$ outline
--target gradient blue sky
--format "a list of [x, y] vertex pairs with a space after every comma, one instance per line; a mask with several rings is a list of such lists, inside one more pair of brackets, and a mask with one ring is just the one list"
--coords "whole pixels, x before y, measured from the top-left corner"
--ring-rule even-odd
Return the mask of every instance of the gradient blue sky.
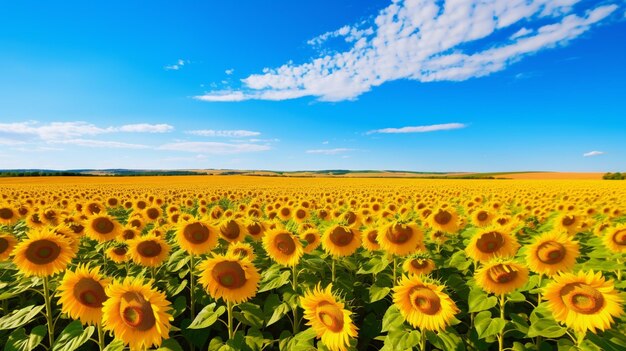
[[29, 168], [75, 169], [80, 168], [142, 168], [159, 169], [218, 168], [290, 170], [337, 169], [386, 169], [428, 171], [513, 171], [517, 170], [626, 171], [626, 4], [622, 1], [493, 0], [479, 5], [439, 1], [334, 1], [140, 2], [119, 1], [1, 2], [0, 12], [0, 169]]

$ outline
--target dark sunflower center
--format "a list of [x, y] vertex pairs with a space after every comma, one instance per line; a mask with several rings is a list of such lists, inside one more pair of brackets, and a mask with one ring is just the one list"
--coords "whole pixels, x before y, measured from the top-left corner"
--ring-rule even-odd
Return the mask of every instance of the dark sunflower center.
[[100, 283], [92, 278], [81, 278], [76, 284], [73, 289], [73, 295], [80, 303], [89, 307], [96, 308], [101, 308], [104, 301], [106, 301], [107, 297], [103, 288]]
[[121, 255], [126, 255], [127, 251], [127, 249], [123, 247], [118, 247], [113, 250], [113, 251], [116, 255], [123, 256]]
[[254, 236], [256, 236], [260, 234], [261, 232], [261, 226], [260, 224], [255, 222], [247, 226], [247, 229], [250, 234]]
[[575, 217], [573, 216], [565, 216], [562, 220], [562, 224], [565, 226], [570, 226], [575, 223]]
[[346, 246], [350, 244], [354, 238], [354, 233], [348, 228], [342, 227], [340, 226], [333, 229], [329, 236], [331, 242], [337, 246], [341, 247]]
[[156, 319], [151, 304], [140, 294], [136, 292], [126, 292], [122, 297], [120, 303], [120, 314], [121, 318], [126, 325], [140, 331], [146, 331], [152, 328], [156, 323]]
[[349, 211], [345, 213], [344, 218], [347, 222], [347, 223], [351, 225], [351, 224], [355, 223], [357, 219], [357, 215], [353, 212]]
[[290, 215], [291, 212], [289, 208], [288, 208], [285, 207], [280, 210], [282, 216], [286, 217]]
[[560, 243], [553, 241], [548, 241], [540, 245], [537, 250], [537, 257], [542, 263], [549, 264], [556, 264], [560, 262], [564, 259], [566, 254], [566, 250], [564, 246]]
[[448, 211], [444, 210], [440, 210], [434, 217], [435, 222], [441, 225], [445, 225], [449, 223], [452, 219], [452, 216]]
[[612, 238], [613, 242], [618, 245], [623, 246], [625, 246], [626, 244], [626, 229], [622, 229], [615, 232]]
[[35, 264], [42, 265], [47, 264], [52, 262], [58, 258], [61, 252], [61, 247], [53, 241], [45, 239], [42, 239], [31, 242], [26, 251], [26, 258], [31, 262]]
[[0, 208], [0, 218], [6, 220], [11, 219], [14, 217], [14, 213], [11, 209], [7, 208]]
[[148, 240], [142, 242], [137, 245], [137, 250], [138, 252], [141, 256], [151, 258], [159, 256], [159, 255], [162, 251], [162, 249], [161, 245], [157, 242], [153, 240]]
[[497, 232], [489, 232], [482, 235], [477, 241], [477, 248], [481, 251], [485, 253], [493, 253], [497, 251], [504, 246], [504, 239], [503, 235]]
[[146, 208], [147, 207], [147, 203], [144, 201], [138, 201], [137, 204], [137, 208], [142, 209], [142, 210]]
[[600, 311], [604, 306], [605, 301], [602, 293], [587, 284], [581, 283], [570, 283], [563, 287], [560, 292], [561, 299], [568, 308], [578, 313], [585, 314], [594, 314]]
[[484, 221], [488, 219], [489, 216], [487, 212], [484, 211], [480, 211], [477, 215], [477, 219], [480, 221]]
[[137, 219], [134, 219], [130, 221], [130, 225], [137, 228], [141, 227], [142, 223], [141, 220]]
[[184, 227], [183, 234], [185, 239], [193, 244], [201, 244], [205, 242], [209, 239], [210, 233], [209, 229], [201, 223], [195, 222]]
[[318, 217], [324, 219], [322, 218], [326, 218], [328, 216], [328, 212], [325, 210], [320, 210], [318, 213]]
[[33, 223], [40, 224], [42, 223], [39, 217], [39, 214], [38, 213], [34, 213], [31, 217], [31, 220]]
[[515, 270], [511, 269], [511, 267], [504, 265], [500, 264], [491, 268], [488, 273], [490, 278], [494, 283], [501, 284], [505, 284], [509, 283], [513, 281], [517, 278], [518, 274]]
[[111, 233], [114, 229], [114, 225], [111, 220], [105, 217], [99, 217], [93, 220], [92, 228], [96, 231], [101, 234], [107, 234]]
[[423, 269], [428, 267], [428, 261], [424, 259], [413, 259], [411, 262], [411, 266], [417, 269]]
[[307, 213], [306, 212], [305, 210], [299, 209], [296, 212], [296, 217], [300, 219], [301, 219], [305, 218]]
[[413, 230], [409, 227], [398, 224], [394, 224], [386, 233], [386, 238], [391, 242], [395, 244], [403, 244], [410, 240], [413, 235]]
[[83, 225], [72, 223], [74, 224], [70, 224], [69, 227], [75, 234], [81, 233], [84, 229], [84, 227]]
[[233, 254], [234, 254], [240, 257], [248, 257], [248, 251], [242, 248], [237, 248], [233, 250]]
[[295, 243], [291, 235], [286, 233], [282, 233], [275, 236], [274, 243], [275, 247], [282, 253], [286, 255], [290, 255], [294, 253], [296, 249]]
[[441, 309], [441, 302], [439, 296], [435, 292], [430, 289], [423, 286], [414, 288], [410, 294], [411, 304], [422, 313], [429, 315], [434, 315], [438, 313]]
[[378, 242], [377, 238], [378, 236], [378, 231], [376, 230], [372, 230], [367, 234], [367, 238], [372, 244], [376, 244], [377, 246]]
[[316, 242], [316, 235], [312, 233], [307, 233], [309, 234], [306, 234], [304, 239], [306, 240], [308, 244], [312, 244]]
[[8, 248], [9, 247], [9, 243], [7, 239], [5, 238], [0, 237], [0, 254], [4, 253]]
[[222, 286], [229, 289], [236, 289], [240, 288], [244, 286], [247, 280], [245, 274], [245, 272], [239, 263], [234, 261], [222, 261], [215, 265], [212, 271], [212, 275], [215, 280]]
[[344, 318], [343, 311], [336, 306], [327, 302], [321, 302], [317, 308], [317, 314], [318, 318], [327, 328], [333, 332], [337, 333], [343, 331], [344, 322]]
[[95, 204], [91, 204], [87, 206], [90, 213], [95, 214], [96, 214], [100, 213], [101, 209], [100, 209], [99, 205]]
[[239, 226], [235, 221], [231, 220], [230, 219], [227, 223], [220, 228], [221, 233], [227, 238], [230, 239], [236, 239], [238, 238], [240, 234], [240, 230]]
[[158, 218], [160, 213], [159, 214], [159, 210], [155, 208], [149, 208], [146, 212], [147, 215], [150, 219], [154, 220]]
[[130, 229], [127, 229], [123, 231], [122, 235], [125, 240], [130, 240], [134, 238], [135, 237], [135, 233], [134, 231]]

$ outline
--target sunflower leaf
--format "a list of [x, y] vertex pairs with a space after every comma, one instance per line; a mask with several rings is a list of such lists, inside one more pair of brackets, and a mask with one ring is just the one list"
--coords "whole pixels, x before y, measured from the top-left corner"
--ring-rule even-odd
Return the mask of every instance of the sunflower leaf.
[[95, 328], [91, 325], [84, 330], [81, 321], [73, 321], [64, 329], [58, 338], [55, 342], [53, 346], [52, 351], [70, 351], [78, 349], [82, 345], [88, 340], [94, 332]]
[[175, 340], [175, 339], [171, 338], [170, 339], [164, 340], [162, 344], [156, 351], [183, 351], [183, 349], [179, 343]]
[[274, 289], [282, 286], [286, 284], [290, 281], [291, 273], [289, 270], [284, 270], [280, 275], [272, 277], [268, 280], [261, 281], [261, 289], [257, 292], [260, 293]]
[[483, 311], [477, 314], [474, 321], [474, 324], [479, 338], [481, 339], [501, 333], [503, 331], [506, 324], [506, 320], [502, 318], [492, 318], [490, 311]]
[[393, 330], [398, 328], [404, 324], [404, 318], [401, 314], [397, 306], [391, 305], [387, 310], [383, 317], [382, 324], [382, 332]]
[[498, 302], [498, 298], [494, 296], [490, 296], [481, 289], [479, 288], [472, 288], [470, 291], [468, 301], [469, 308], [468, 312], [472, 313], [484, 311], [492, 308], [496, 306]]
[[0, 319], [0, 330], [14, 329], [22, 326], [26, 324], [32, 320], [45, 306], [37, 306], [31, 305], [26, 307], [19, 310], [13, 312], [1, 318]]
[[532, 337], [541, 336], [549, 338], [557, 338], [563, 335], [567, 332], [567, 328], [560, 326], [553, 317], [552, 314], [548, 308], [546, 303], [542, 303], [535, 308], [531, 314], [530, 317], [531, 324], [528, 333], [528, 337]]
[[227, 309], [223, 306], [219, 306], [216, 310], [216, 303], [211, 303], [203, 308], [188, 327], [190, 329], [201, 329], [206, 328], [214, 324], [218, 319]]
[[4, 351], [27, 351], [34, 350], [41, 342], [47, 333], [47, 329], [45, 325], [40, 325], [33, 328], [30, 335], [26, 335], [24, 328], [17, 329], [12, 333], [8, 336], [7, 343], [5, 346]]

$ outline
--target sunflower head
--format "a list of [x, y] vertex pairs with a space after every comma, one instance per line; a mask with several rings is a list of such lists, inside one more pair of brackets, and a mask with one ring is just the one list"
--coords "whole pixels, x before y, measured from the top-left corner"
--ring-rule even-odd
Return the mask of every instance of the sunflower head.
[[122, 228], [120, 224], [114, 219], [110, 216], [106, 214], [94, 214], [88, 218], [87, 223], [85, 230], [87, 236], [99, 242], [104, 242], [115, 239], [120, 233]]
[[227, 302], [237, 303], [244, 302], [256, 295], [260, 278], [257, 268], [247, 258], [231, 255], [215, 255], [200, 264], [198, 268], [202, 272], [199, 280], [209, 294], [215, 299], [221, 298]]
[[173, 318], [169, 312], [170, 303], [166, 300], [166, 296], [152, 287], [151, 284], [144, 284], [141, 278], [132, 278], [128, 277], [121, 281], [114, 281], [107, 286], [105, 291], [108, 298], [103, 304], [102, 308], [104, 329], [112, 332], [115, 338], [130, 346], [131, 350], [144, 350], [148, 348], [161, 346], [162, 340], [169, 338], [170, 322]]
[[256, 241], [257, 241], [261, 240], [263, 236], [266, 229], [264, 223], [259, 220], [255, 218], [248, 218], [245, 222], [244, 226], [248, 234], [249, 235]]
[[217, 229], [211, 226], [205, 220], [183, 220], [177, 225], [176, 237], [180, 247], [189, 253], [198, 255], [208, 253], [217, 245], [218, 237], [218, 233]]
[[516, 239], [501, 227], [489, 227], [481, 230], [474, 234], [466, 248], [466, 252], [468, 256], [477, 261], [483, 262], [488, 261], [496, 257], [507, 257], [514, 256], [520, 246]]
[[163, 237], [154, 235], [145, 235], [128, 241], [128, 254], [134, 263], [147, 267], [157, 267], [165, 261], [169, 255], [170, 247], [164, 239]]
[[111, 247], [106, 250], [106, 254], [110, 259], [116, 263], [123, 263], [127, 261], [128, 259], [128, 248], [125, 246], [120, 246], [122, 245], [118, 246], [113, 246]]
[[323, 343], [332, 351], [346, 351], [351, 339], [357, 336], [357, 329], [352, 321], [350, 311], [346, 310], [343, 303], [332, 293], [332, 283], [325, 289], [321, 289], [320, 285], [316, 286], [313, 290], [306, 291], [300, 299], [300, 304], [304, 311], [304, 318], [308, 320], [307, 325], [311, 326]]
[[606, 229], [603, 237], [603, 241], [606, 247], [610, 250], [617, 253], [622, 253], [626, 252], [626, 224], [622, 224], [612, 228]]
[[528, 270], [524, 265], [508, 260], [495, 259], [487, 263], [477, 270], [474, 276], [478, 285], [486, 292], [500, 295], [509, 293], [525, 285], [528, 280]]
[[443, 329], [450, 324], [459, 310], [453, 300], [443, 291], [444, 287], [426, 282], [417, 275], [414, 275], [410, 277], [404, 276], [396, 287], [393, 288], [393, 302], [399, 309], [406, 321], [414, 327], [423, 330], [439, 331]]
[[253, 248], [250, 244], [242, 242], [236, 242], [228, 244], [227, 255], [238, 256], [242, 258], [246, 258], [252, 262], [255, 258], [255, 256]]
[[304, 231], [299, 235], [300, 240], [306, 241], [306, 245], [303, 248], [304, 253], [310, 253], [318, 247], [320, 246], [321, 242], [321, 237], [317, 229], [312, 228]]
[[460, 225], [459, 221], [459, 217], [455, 210], [448, 206], [440, 206], [431, 212], [433, 213], [428, 213], [428, 223], [433, 229], [443, 231], [449, 233], [455, 233], [459, 229]]
[[623, 308], [624, 302], [611, 281], [606, 281], [600, 272], [596, 273], [592, 271], [586, 272], [581, 271], [577, 274], [561, 273], [553, 277], [553, 281], [544, 288], [543, 295], [556, 320], [579, 332], [590, 331], [595, 334], [597, 329], [604, 330], [610, 328], [615, 318], [621, 316], [624, 312]]
[[7, 205], [9, 204], [4, 204], [0, 203], [0, 225], [13, 225], [19, 220], [20, 216], [18, 212], [11, 206]]
[[427, 275], [431, 273], [435, 268], [435, 263], [432, 259], [419, 255], [421, 256], [410, 257], [405, 260], [402, 267], [404, 271], [411, 275]]
[[17, 244], [17, 239], [12, 235], [8, 233], [0, 233], [0, 261], [4, 261], [8, 259]]
[[54, 232], [54, 228], [47, 227], [37, 230], [31, 230], [28, 235], [28, 238], [17, 244], [13, 252], [14, 256], [14, 262], [22, 273], [27, 276], [37, 276], [41, 277], [50, 276], [60, 272], [64, 270], [70, 262], [73, 257], [73, 252], [69, 240], [62, 236], [58, 235]]
[[322, 237], [322, 245], [327, 252], [334, 256], [347, 256], [351, 255], [359, 248], [361, 236], [357, 230], [346, 226], [337, 225], [333, 225], [325, 231]]
[[423, 232], [414, 224], [402, 224], [398, 222], [392, 222], [379, 230], [378, 237], [378, 241], [382, 249], [391, 254], [402, 256], [413, 253], [419, 250], [426, 250], [423, 241]]
[[526, 247], [526, 253], [527, 263], [530, 269], [534, 272], [548, 276], [552, 276], [560, 271], [563, 272], [571, 270], [576, 263], [576, 259], [579, 254], [579, 247], [578, 242], [574, 241], [568, 235], [554, 231], [547, 232], [536, 237], [533, 242]]
[[297, 265], [304, 252], [301, 244], [298, 238], [297, 238], [288, 231], [283, 229], [275, 229], [266, 233], [263, 238], [263, 247], [271, 258], [278, 263], [283, 265], [290, 266]]
[[362, 245], [366, 250], [371, 251], [376, 251], [381, 249], [380, 243], [378, 241], [378, 228], [374, 227], [364, 229], [362, 232], [362, 236], [361, 241], [362, 241]]
[[102, 307], [107, 298], [105, 290], [109, 280], [103, 277], [99, 273], [99, 266], [91, 269], [85, 265], [79, 265], [75, 271], [66, 271], [64, 276], [58, 288], [59, 302], [62, 306], [62, 312], [67, 314], [75, 320], [79, 320], [84, 324], [100, 324], [102, 320]]
[[246, 229], [238, 220], [227, 217], [223, 220], [219, 226], [219, 230], [222, 237], [226, 240], [230, 242], [235, 242], [243, 240], [246, 234]]
[[558, 231], [562, 231], [566, 232], [571, 235], [576, 234], [580, 228], [582, 220], [581, 216], [571, 212], [567, 212], [559, 215], [554, 219], [554, 228]]

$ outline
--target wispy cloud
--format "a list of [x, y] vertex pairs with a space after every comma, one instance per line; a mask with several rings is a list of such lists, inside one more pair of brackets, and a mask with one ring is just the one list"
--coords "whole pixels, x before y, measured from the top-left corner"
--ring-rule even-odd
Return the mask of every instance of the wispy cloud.
[[173, 131], [174, 127], [170, 125], [166, 124], [150, 124], [143, 123], [139, 124], [132, 124], [124, 125], [114, 130], [122, 132], [150, 133], [164, 133]]
[[336, 155], [352, 151], [354, 151], [354, 149], [346, 148], [335, 148], [333, 149], [319, 149], [307, 150], [306, 153], [311, 154]]
[[[277, 68], [265, 68], [262, 73], [250, 75], [242, 80], [242, 87], [210, 91], [194, 98], [204, 101], [218, 102], [241, 101], [252, 99], [269, 100], [281, 100], [312, 96], [324, 101], [350, 100], [386, 82], [402, 79], [424, 82], [443, 81], [461, 81], [498, 72], [527, 56], [548, 48], [564, 45], [581, 35], [606, 18], [617, 9], [618, 5], [586, 3], [573, 7], [579, 0], [564, 1], [542, 0], [509, 0], [445, 2], [434, 0], [408, 1], [394, 0], [388, 7], [380, 11], [373, 20], [343, 27], [310, 40], [309, 45], [324, 45], [329, 38], [344, 37], [349, 44], [349, 50], [322, 55], [300, 64], [289, 62]], [[329, 52], [328, 48], [321, 48], [322, 53]], [[512, 36], [505, 33], [516, 31]]]
[[231, 68], [232, 69], [229, 69], [225, 70], [225, 74], [227, 75], [231, 75], [233, 74], [235, 70]]
[[22, 145], [26, 143], [24, 141], [11, 139], [5, 138], [0, 138], [0, 146], [11, 146]]
[[447, 130], [459, 129], [467, 127], [466, 125], [461, 123], [447, 123], [445, 124], [440, 124], [421, 126], [409, 126], [398, 128], [386, 128], [368, 131], [366, 134], [368, 135], [375, 134], [390, 134], [413, 133], [420, 133], [440, 131]]
[[45, 140], [51, 140], [73, 138], [84, 136], [91, 136], [103, 134], [120, 132], [125, 133], [164, 133], [174, 130], [173, 126], [166, 124], [129, 124], [120, 126], [100, 127], [93, 124], [81, 121], [67, 122], [54, 122], [43, 124], [36, 121], [25, 121], [27, 122], [0, 123], [0, 134], [29, 135]]
[[171, 143], [160, 146], [158, 149], [163, 150], [180, 151], [216, 155], [224, 155], [244, 153], [266, 151], [271, 149], [270, 145], [266, 145], [247, 143], [233, 143], [211, 142], [180, 142], [176, 143]]
[[586, 153], [585, 154], [584, 152], [583, 157], [590, 157], [597, 156], [605, 154], [605, 152], [601, 151], [591, 151]]
[[189, 134], [208, 137], [227, 137], [234, 138], [251, 137], [258, 136], [262, 133], [259, 132], [246, 130], [214, 130], [208, 129], [206, 130], [194, 130], [186, 132]]
[[176, 64], [169, 65], [165, 66], [164, 67], [165, 70], [178, 70], [182, 68], [186, 64], [190, 62], [188, 60], [178, 59], [176, 63]]
[[49, 143], [56, 144], [67, 144], [93, 148], [104, 148], [137, 149], [146, 149], [151, 148], [146, 145], [129, 143], [113, 141], [107, 141], [87, 139], [68, 139], [66, 140], [54, 140]]

